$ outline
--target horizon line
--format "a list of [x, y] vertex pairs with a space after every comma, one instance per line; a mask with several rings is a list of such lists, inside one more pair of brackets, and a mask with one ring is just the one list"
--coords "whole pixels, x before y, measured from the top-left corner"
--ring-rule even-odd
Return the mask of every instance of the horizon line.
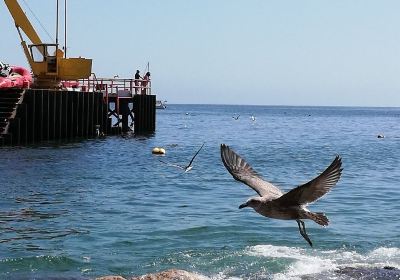
[[317, 107], [338, 108], [382, 108], [399, 109], [400, 107], [400, 106], [374, 106], [352, 105], [287, 105], [265, 104], [231, 104], [213, 103], [215, 104], [207, 103], [171, 103], [167, 101], [163, 100], [163, 102], [168, 102], [168, 105], [192, 105], [213, 106], [258, 106], [279, 107]]

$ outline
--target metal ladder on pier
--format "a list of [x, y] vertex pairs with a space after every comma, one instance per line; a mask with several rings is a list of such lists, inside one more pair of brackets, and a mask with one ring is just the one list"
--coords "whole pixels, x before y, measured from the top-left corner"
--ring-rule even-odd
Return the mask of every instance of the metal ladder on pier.
[[25, 91], [26, 90], [20, 89], [9, 89], [7, 90], [1, 90], [0, 93], [0, 146], [1, 146], [12, 140], [12, 136], [9, 132], [10, 125], [14, 120], [18, 109], [18, 105], [22, 103]]

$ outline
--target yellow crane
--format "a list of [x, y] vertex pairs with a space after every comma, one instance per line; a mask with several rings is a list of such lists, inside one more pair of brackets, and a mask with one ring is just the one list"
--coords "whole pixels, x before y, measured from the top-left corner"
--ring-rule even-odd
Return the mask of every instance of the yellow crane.
[[[57, 88], [61, 80], [74, 80], [88, 78], [91, 74], [92, 60], [80, 57], [78, 58], [66, 58], [63, 51], [59, 49], [58, 42], [54, 43], [43, 43], [19, 4], [17, 0], [4, 0], [9, 11], [14, 20], [21, 42], [22, 48], [29, 63], [34, 76], [34, 87], [43, 88]], [[32, 44], [28, 45], [25, 41], [21, 31], [25, 34]]]

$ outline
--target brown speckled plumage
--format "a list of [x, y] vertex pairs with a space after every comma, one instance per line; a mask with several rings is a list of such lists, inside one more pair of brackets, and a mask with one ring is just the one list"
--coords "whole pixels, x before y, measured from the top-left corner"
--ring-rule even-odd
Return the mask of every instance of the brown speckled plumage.
[[239, 208], [250, 207], [263, 216], [276, 219], [291, 220], [296, 220], [301, 234], [312, 247], [312, 243], [306, 232], [304, 223], [301, 219], [310, 219], [323, 226], [327, 226], [329, 221], [324, 213], [315, 213], [311, 212], [306, 208], [307, 204], [311, 203], [317, 200], [327, 193], [339, 180], [342, 172], [340, 156], [336, 156], [330, 166], [318, 176], [312, 180], [291, 190], [285, 194], [277, 187], [261, 178], [247, 162], [237, 154], [227, 145], [221, 143], [221, 158], [223, 163], [233, 178], [247, 185], [257, 192], [260, 197], [255, 197], [251, 198], [246, 202], [239, 206]]

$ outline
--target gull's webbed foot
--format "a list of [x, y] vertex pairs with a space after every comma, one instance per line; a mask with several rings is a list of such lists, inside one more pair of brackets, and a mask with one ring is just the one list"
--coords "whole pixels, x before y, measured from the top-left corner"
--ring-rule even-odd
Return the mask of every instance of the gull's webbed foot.
[[308, 242], [311, 247], [313, 246], [312, 242], [308, 236], [306, 232], [305, 226], [304, 222], [300, 220], [295, 220], [297, 221], [300, 233], [304, 239]]

